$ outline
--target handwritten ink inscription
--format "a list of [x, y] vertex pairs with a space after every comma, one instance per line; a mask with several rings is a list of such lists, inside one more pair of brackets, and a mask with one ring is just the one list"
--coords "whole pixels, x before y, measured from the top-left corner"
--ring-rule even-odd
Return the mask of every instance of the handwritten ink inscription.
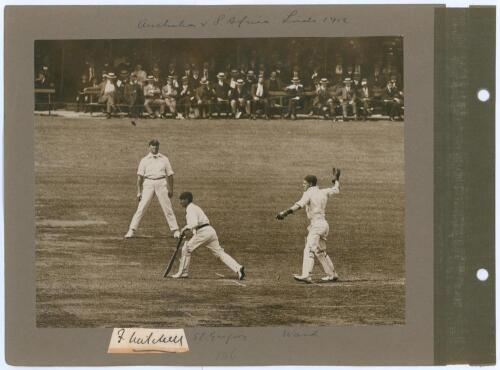
[[321, 16], [310, 16], [296, 9], [286, 12], [282, 17], [269, 17], [262, 15], [257, 16], [220, 14], [214, 17], [200, 20], [192, 20], [185, 18], [174, 19], [170, 18], [165, 18], [157, 20], [149, 19], [141, 19], [137, 24], [137, 28], [141, 30], [159, 29], [163, 28], [190, 29], [201, 28], [234, 27], [238, 28], [271, 25], [295, 25], [318, 24], [339, 25], [349, 23], [349, 19], [343, 16], [326, 14]]
[[318, 337], [319, 331], [318, 329], [312, 330], [303, 329], [299, 329], [285, 328], [282, 333], [282, 337], [285, 338], [303, 338]]
[[183, 329], [155, 329], [133, 328], [114, 328], [108, 348], [108, 353], [153, 353], [176, 352], [187, 352], [189, 350], [185, 334]]

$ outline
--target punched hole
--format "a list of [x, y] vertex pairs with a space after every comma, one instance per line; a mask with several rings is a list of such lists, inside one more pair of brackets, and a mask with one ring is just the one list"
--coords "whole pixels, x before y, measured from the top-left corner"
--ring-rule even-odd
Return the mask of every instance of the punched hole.
[[489, 100], [490, 96], [490, 95], [489, 91], [485, 89], [482, 89], [478, 91], [477, 96], [480, 101], [485, 102]]
[[489, 275], [488, 271], [486, 269], [482, 268], [478, 270], [477, 271], [476, 275], [478, 280], [482, 281], [486, 281], [488, 279]]

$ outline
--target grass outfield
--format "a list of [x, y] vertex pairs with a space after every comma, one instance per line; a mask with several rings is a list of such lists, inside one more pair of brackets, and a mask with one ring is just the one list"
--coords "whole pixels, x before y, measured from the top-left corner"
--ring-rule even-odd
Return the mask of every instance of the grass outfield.
[[[97, 327], [136, 326], [149, 327], [401, 324], [405, 322], [404, 190], [404, 125], [399, 122], [355, 122], [333, 124], [322, 120], [216, 121], [138, 120], [135, 127], [126, 119], [75, 119], [35, 116], [36, 204], [37, 237], [36, 256], [37, 286], [37, 327]], [[174, 209], [181, 227], [185, 224], [184, 213], [178, 202], [180, 191], [193, 191], [196, 202], [205, 210], [225, 250], [246, 267], [247, 279], [241, 282], [206, 249], [200, 248], [193, 253], [189, 280], [162, 279], [162, 272], [175, 247], [156, 198], [143, 219], [136, 239], [123, 240], [136, 206], [136, 172], [139, 161], [147, 152], [147, 142], [155, 136], [160, 140], [160, 152], [168, 155], [175, 171]], [[317, 174], [320, 187], [330, 186], [332, 164], [342, 168], [341, 194], [330, 199], [327, 210], [330, 232], [328, 249], [342, 281], [335, 283], [303, 285], [292, 280], [292, 273], [300, 273], [307, 220], [304, 210], [292, 215], [283, 222], [275, 220], [275, 214], [300, 199], [302, 178], [307, 174]], [[317, 260], [313, 276], [317, 281], [323, 274]]]

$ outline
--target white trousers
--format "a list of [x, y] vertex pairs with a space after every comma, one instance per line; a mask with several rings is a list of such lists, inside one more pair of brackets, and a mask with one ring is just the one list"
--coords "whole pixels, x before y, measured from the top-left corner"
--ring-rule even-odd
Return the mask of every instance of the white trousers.
[[167, 222], [171, 231], [177, 230], [179, 229], [169, 196], [168, 195], [167, 181], [165, 178], [157, 180], [144, 179], [143, 185], [142, 196], [137, 209], [133, 217], [129, 228], [136, 231], [145, 212], [148, 208], [155, 193], [157, 197]]
[[305, 277], [309, 276], [313, 269], [314, 265], [314, 257], [317, 257], [323, 269], [328, 276], [332, 276], [335, 271], [333, 263], [326, 252], [326, 242], [329, 231], [329, 226], [325, 219], [322, 220], [316, 220], [312, 221], [308, 228], [308, 233], [305, 244], [303, 259], [302, 276]]
[[189, 241], [185, 242], [182, 249], [182, 253], [179, 266], [179, 273], [182, 274], [187, 275], [189, 267], [191, 255], [193, 251], [202, 246], [206, 247], [229, 268], [235, 273], [239, 271], [242, 266], [237, 261], [224, 251], [219, 242], [215, 229], [211, 226], [207, 226], [198, 230]]

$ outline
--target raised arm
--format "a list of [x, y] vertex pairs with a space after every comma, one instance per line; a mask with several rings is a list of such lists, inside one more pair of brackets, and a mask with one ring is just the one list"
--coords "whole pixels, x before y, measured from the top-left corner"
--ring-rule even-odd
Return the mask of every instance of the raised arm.
[[327, 190], [327, 194], [330, 196], [334, 194], [338, 194], [340, 191], [340, 184], [339, 180], [340, 178], [341, 170], [338, 168], [333, 167], [332, 174], [333, 172], [332, 187], [328, 188]]

